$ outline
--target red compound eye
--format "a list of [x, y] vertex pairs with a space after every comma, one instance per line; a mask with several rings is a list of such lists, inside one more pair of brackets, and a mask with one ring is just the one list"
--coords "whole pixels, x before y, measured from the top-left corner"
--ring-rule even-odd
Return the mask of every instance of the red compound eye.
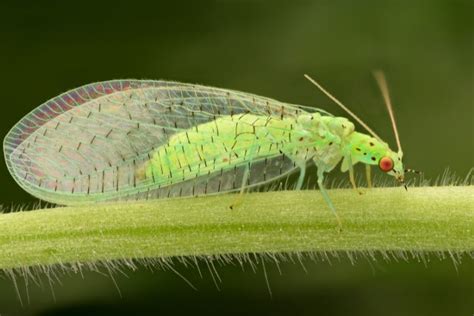
[[387, 172], [393, 169], [394, 164], [392, 159], [389, 157], [382, 157], [379, 162], [379, 166], [382, 171]]

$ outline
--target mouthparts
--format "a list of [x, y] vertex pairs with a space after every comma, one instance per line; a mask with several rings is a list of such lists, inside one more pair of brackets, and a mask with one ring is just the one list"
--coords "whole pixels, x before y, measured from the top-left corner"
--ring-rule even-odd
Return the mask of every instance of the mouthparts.
[[408, 191], [407, 186], [404, 181], [404, 177], [403, 176], [399, 176], [398, 178], [397, 176], [397, 180], [401, 186], [402, 184], [407, 192]]
[[[414, 173], [420, 175], [422, 174], [422, 172], [417, 170], [407, 168], [407, 169], [404, 170], [405, 173]], [[404, 179], [401, 177], [396, 180], [398, 180], [400, 184], [404, 186], [406, 191], [408, 191], [407, 186], [404, 182]]]

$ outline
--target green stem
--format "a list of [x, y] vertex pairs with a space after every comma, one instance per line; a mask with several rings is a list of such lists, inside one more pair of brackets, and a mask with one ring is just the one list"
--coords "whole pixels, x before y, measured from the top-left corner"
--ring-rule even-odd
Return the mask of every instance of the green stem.
[[247, 194], [238, 209], [228, 209], [237, 196], [229, 195], [151, 201], [144, 203], [124, 203], [50, 209], [27, 212], [0, 214], [0, 269], [64, 263], [89, 262], [114, 259], [227, 254], [254, 252], [260, 253], [314, 251], [448, 251], [457, 253], [472, 252], [474, 248], [473, 218], [474, 186], [455, 187], [428, 187], [412, 188], [407, 192], [401, 188], [380, 188], [368, 190], [361, 196], [352, 190], [338, 189], [328, 191], [343, 221], [343, 231], [338, 231], [336, 221], [318, 191], [290, 191]]

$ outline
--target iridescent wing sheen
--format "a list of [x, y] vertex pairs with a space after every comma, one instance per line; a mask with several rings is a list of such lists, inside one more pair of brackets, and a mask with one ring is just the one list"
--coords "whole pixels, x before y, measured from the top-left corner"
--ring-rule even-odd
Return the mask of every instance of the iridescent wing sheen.
[[[13, 127], [4, 140], [4, 154], [9, 171], [17, 182], [28, 192], [44, 200], [60, 204], [72, 204], [113, 200], [144, 199], [168, 196], [181, 196], [227, 192], [239, 188], [244, 168], [238, 166], [178, 183], [139, 183], [134, 175], [138, 166], [148, 160], [154, 150], [167, 142], [172, 135], [223, 116], [246, 113], [265, 116], [280, 117], [295, 116], [303, 112], [318, 111], [326, 115], [331, 115], [323, 110], [297, 106], [242, 92], [196, 85], [165, 81], [127, 80], [116, 80], [90, 84], [67, 92], [44, 103], [32, 111]], [[288, 173], [294, 169], [293, 163], [282, 155], [253, 162], [248, 186], [261, 184]]]

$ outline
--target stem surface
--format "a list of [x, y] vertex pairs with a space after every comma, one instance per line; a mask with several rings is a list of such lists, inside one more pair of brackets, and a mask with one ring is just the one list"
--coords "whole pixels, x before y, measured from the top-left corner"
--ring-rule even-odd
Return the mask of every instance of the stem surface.
[[237, 195], [228, 195], [160, 200], [137, 203], [100, 204], [77, 207], [68, 207], [4, 214], [0, 214], [0, 269], [18, 268], [31, 266], [119, 259], [200, 255], [211, 255], [254, 252], [261, 253], [315, 251], [446, 251], [457, 253], [474, 251], [474, 186], [410, 188], [408, 192], [400, 188], [379, 188], [368, 190], [362, 196], [352, 190], [342, 189], [329, 190], [329, 193], [343, 222], [343, 230], [339, 233], [335, 219], [318, 191], [287, 191], [247, 194], [240, 206], [232, 210], [228, 209]]

